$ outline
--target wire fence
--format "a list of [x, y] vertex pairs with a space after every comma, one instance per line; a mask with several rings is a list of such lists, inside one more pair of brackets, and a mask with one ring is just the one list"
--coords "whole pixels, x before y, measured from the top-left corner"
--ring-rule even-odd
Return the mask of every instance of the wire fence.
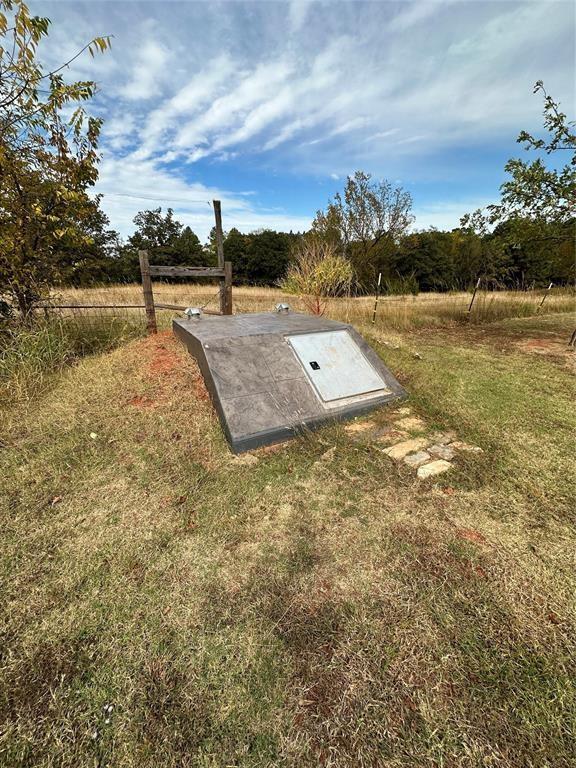
[[[402, 329], [451, 324], [492, 322], [508, 318], [533, 316], [546, 313], [573, 312], [576, 308], [574, 290], [551, 286], [545, 289], [518, 291], [478, 290], [474, 295], [468, 292], [412, 294], [401, 296], [380, 295], [376, 307], [374, 325]], [[81, 289], [67, 289], [54, 296], [41, 309], [46, 316], [68, 318], [77, 320], [81, 317], [102, 319], [114, 317], [141, 324], [143, 333], [146, 325], [141, 285], [133, 284]], [[213, 284], [183, 283], [176, 284], [157, 282], [154, 286], [155, 305], [159, 312], [159, 328], [170, 328], [173, 317], [181, 315], [188, 306], [201, 307], [206, 314], [219, 314], [218, 307], [219, 287]], [[270, 312], [278, 301], [288, 303], [296, 311], [304, 311], [304, 304], [300, 297], [288, 295], [278, 288], [240, 286], [233, 288], [233, 313]], [[330, 317], [363, 325], [372, 324], [375, 296], [347, 296], [327, 300], [326, 314]]]

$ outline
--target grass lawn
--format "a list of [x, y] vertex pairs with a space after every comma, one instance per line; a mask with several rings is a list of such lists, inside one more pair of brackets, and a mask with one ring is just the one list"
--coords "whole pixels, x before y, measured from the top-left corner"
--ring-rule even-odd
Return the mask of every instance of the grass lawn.
[[0, 765], [5, 766], [97, 766], [126, 767], [327, 766], [350, 767], [473, 766], [559, 768], [576, 765], [575, 505], [573, 476], [575, 427], [574, 380], [566, 347], [574, 318], [561, 313], [484, 324], [407, 331], [367, 325], [363, 330], [410, 394], [409, 401], [366, 418], [382, 427], [395, 421], [406, 406], [432, 430], [454, 430], [461, 440], [480, 446], [484, 453], [459, 455], [451, 472], [419, 482], [411, 468], [391, 460], [371, 434], [336, 425], [280, 446], [235, 458], [229, 452], [196, 365], [168, 331], [86, 358], [54, 374], [36, 394], [4, 408], [1, 459]]

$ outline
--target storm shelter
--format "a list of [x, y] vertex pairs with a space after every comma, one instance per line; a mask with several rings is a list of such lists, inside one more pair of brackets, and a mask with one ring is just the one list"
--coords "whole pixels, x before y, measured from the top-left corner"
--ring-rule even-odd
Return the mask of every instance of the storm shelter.
[[285, 440], [307, 428], [315, 428], [331, 420], [350, 418], [390, 401], [404, 397], [406, 393], [378, 356], [352, 326], [320, 317], [290, 312], [272, 312], [222, 316], [201, 316], [173, 320], [173, 330], [198, 363], [232, 449], [236, 453]]

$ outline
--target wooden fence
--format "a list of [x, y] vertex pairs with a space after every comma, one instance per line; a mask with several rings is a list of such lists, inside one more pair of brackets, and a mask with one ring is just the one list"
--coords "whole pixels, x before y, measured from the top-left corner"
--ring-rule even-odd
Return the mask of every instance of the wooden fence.
[[232, 315], [232, 263], [224, 261], [222, 218], [221, 213], [221, 201], [213, 200], [216, 234], [218, 267], [198, 267], [149, 265], [148, 250], [139, 250], [139, 258], [143, 291], [144, 304], [83, 304], [45, 304], [38, 307], [47, 312], [51, 309], [146, 309], [147, 329], [149, 334], [157, 334], [156, 310], [162, 309], [166, 310], [185, 311], [188, 307], [179, 305], [155, 302], [152, 284], [152, 277], [184, 277], [189, 279], [208, 278], [216, 278], [220, 281], [219, 294], [220, 311], [202, 309], [203, 313], [215, 315]]

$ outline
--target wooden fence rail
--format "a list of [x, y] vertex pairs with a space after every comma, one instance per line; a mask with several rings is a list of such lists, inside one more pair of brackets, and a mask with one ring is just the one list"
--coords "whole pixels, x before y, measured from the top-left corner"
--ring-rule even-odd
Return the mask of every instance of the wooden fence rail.
[[[54, 309], [146, 309], [146, 304], [39, 304], [36, 308], [45, 310]], [[179, 305], [164, 303], [155, 303], [155, 309], [165, 310], [184, 311], [189, 307], [183, 305]], [[222, 314], [219, 311], [202, 309], [203, 314], [218, 315]]]
[[157, 327], [155, 313], [155, 307], [161, 308], [159, 304], [155, 304], [151, 277], [182, 277], [191, 279], [206, 278], [217, 278], [220, 282], [219, 295], [220, 313], [206, 312], [210, 314], [232, 315], [232, 263], [224, 261], [223, 238], [221, 204], [220, 200], [213, 200], [216, 235], [218, 267], [196, 267], [174, 266], [150, 265], [147, 250], [139, 250], [139, 257], [142, 280], [144, 303], [144, 307], [146, 311], [148, 333], [153, 334], [157, 332]]

